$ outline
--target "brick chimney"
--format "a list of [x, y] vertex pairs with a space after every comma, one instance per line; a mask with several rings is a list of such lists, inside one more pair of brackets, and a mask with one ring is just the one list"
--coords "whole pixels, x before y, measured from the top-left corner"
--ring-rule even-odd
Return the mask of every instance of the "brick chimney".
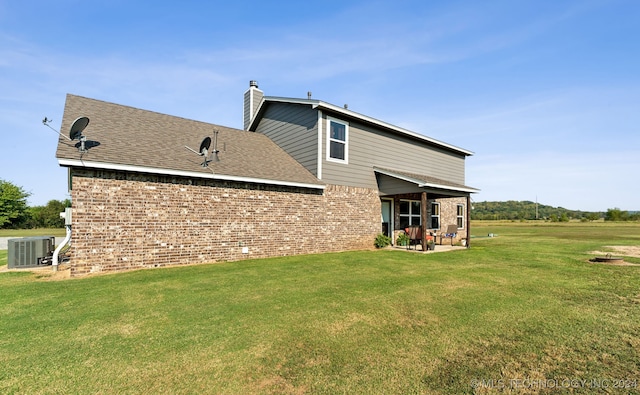
[[249, 88], [244, 94], [244, 130], [248, 130], [249, 127], [256, 114], [257, 109], [259, 106], [264, 96], [264, 92], [258, 89], [258, 82], [252, 79], [249, 83]]

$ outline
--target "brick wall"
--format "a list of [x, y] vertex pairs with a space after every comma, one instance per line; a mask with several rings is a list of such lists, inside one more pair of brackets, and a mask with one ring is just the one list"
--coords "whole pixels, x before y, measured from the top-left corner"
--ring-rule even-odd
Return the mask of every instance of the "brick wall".
[[76, 276], [90, 273], [205, 262], [230, 261], [252, 258], [362, 249], [372, 249], [375, 237], [380, 231], [380, 201], [376, 190], [330, 185], [324, 191], [289, 187], [281, 187], [210, 180], [199, 180], [177, 177], [82, 169], [72, 169], [72, 225], [71, 275]]
[[[467, 238], [467, 232], [468, 226], [466, 222], [466, 198], [447, 198], [445, 199], [435, 199], [436, 202], [440, 203], [440, 231], [445, 232], [448, 225], [453, 225], [457, 224], [457, 208], [458, 204], [463, 205], [464, 214], [462, 222], [463, 224], [463, 228], [459, 229], [452, 243], [460, 242], [462, 238]], [[445, 239], [444, 243], [450, 243], [450, 239]]]

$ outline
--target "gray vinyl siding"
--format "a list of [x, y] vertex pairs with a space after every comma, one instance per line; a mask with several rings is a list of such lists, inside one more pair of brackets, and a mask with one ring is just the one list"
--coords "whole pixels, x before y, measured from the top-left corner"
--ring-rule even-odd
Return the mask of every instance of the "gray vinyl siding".
[[318, 145], [317, 124], [317, 111], [306, 105], [279, 103], [270, 103], [264, 113], [256, 130], [256, 132], [265, 134], [294, 158], [312, 173], [317, 176], [317, 149]]
[[243, 126], [244, 130], [247, 130], [250, 120], [250, 96], [249, 91], [247, 91], [244, 96], [243, 111]]
[[261, 101], [264, 96], [263, 92], [258, 89], [254, 89], [250, 88], [250, 89], [246, 91], [244, 95], [243, 112], [243, 125], [244, 130], [247, 130], [250, 122], [251, 122], [252, 112], [253, 110], [253, 116], [255, 116], [255, 112], [260, 104]]
[[[324, 183], [377, 189], [378, 185], [373, 167], [385, 168], [430, 176], [462, 185], [465, 183], [465, 155], [407, 136], [384, 130], [333, 114], [322, 113], [322, 148], [321, 152], [322, 174], [321, 179]], [[265, 134], [313, 174], [318, 176], [318, 135], [317, 131], [318, 111], [309, 105], [289, 103], [269, 102], [255, 131]], [[327, 116], [349, 124], [348, 145], [348, 164], [326, 160], [327, 140], [326, 128], [328, 124]], [[397, 185], [390, 188], [406, 191], [407, 185]]]
[[257, 89], [253, 91], [253, 99], [252, 106], [254, 113], [253, 115], [255, 116], [255, 112], [260, 104], [264, 96], [263, 92]]
[[464, 184], [465, 178], [465, 156], [418, 140], [384, 131], [351, 121], [346, 120], [349, 124], [349, 164], [338, 163], [326, 160], [326, 116], [323, 116], [323, 124], [322, 181], [329, 184], [346, 185], [370, 188], [378, 188], [373, 168], [374, 166], [427, 175], [460, 184]]

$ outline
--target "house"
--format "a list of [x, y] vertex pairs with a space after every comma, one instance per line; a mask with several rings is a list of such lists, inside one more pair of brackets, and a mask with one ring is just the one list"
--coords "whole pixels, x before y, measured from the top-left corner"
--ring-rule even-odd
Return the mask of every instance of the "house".
[[[448, 224], [458, 224], [458, 241], [469, 234], [469, 196], [478, 190], [464, 185], [465, 159], [471, 152], [319, 100], [265, 96], [253, 80], [244, 96], [244, 131], [68, 94], [61, 128], [68, 131], [80, 116], [90, 120], [82, 132], [85, 142], [60, 137], [56, 154], [60, 165], [68, 168], [72, 210], [71, 275], [76, 276], [90, 273], [203, 262], [228, 261], [250, 258], [364, 249], [371, 249], [376, 235], [382, 232], [392, 236], [408, 225], [421, 225], [424, 229], [438, 231]], [[206, 137], [215, 138], [208, 151], [217, 150], [218, 161], [207, 161], [196, 153]]]
[[375, 191], [380, 198], [383, 232], [394, 239], [398, 232], [411, 225], [424, 225], [424, 230], [444, 231], [446, 225], [456, 224], [458, 228], [456, 239], [466, 239], [469, 231], [470, 194], [479, 191], [465, 185], [465, 158], [473, 154], [469, 151], [387, 123], [319, 100], [286, 98], [265, 96], [255, 81], [251, 81], [244, 100], [244, 129], [266, 135], [286, 151], [321, 181], [329, 185], [352, 186]]

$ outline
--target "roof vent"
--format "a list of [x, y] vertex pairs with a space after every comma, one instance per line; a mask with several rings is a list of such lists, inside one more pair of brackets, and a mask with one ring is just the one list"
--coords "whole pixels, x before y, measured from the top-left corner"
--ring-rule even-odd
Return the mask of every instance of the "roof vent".
[[258, 88], [258, 82], [255, 80], [250, 80], [249, 84], [251, 88], [252, 87]]
[[307, 94], [308, 99], [311, 99], [312, 95], [312, 92], [310, 91], [308, 91]]

